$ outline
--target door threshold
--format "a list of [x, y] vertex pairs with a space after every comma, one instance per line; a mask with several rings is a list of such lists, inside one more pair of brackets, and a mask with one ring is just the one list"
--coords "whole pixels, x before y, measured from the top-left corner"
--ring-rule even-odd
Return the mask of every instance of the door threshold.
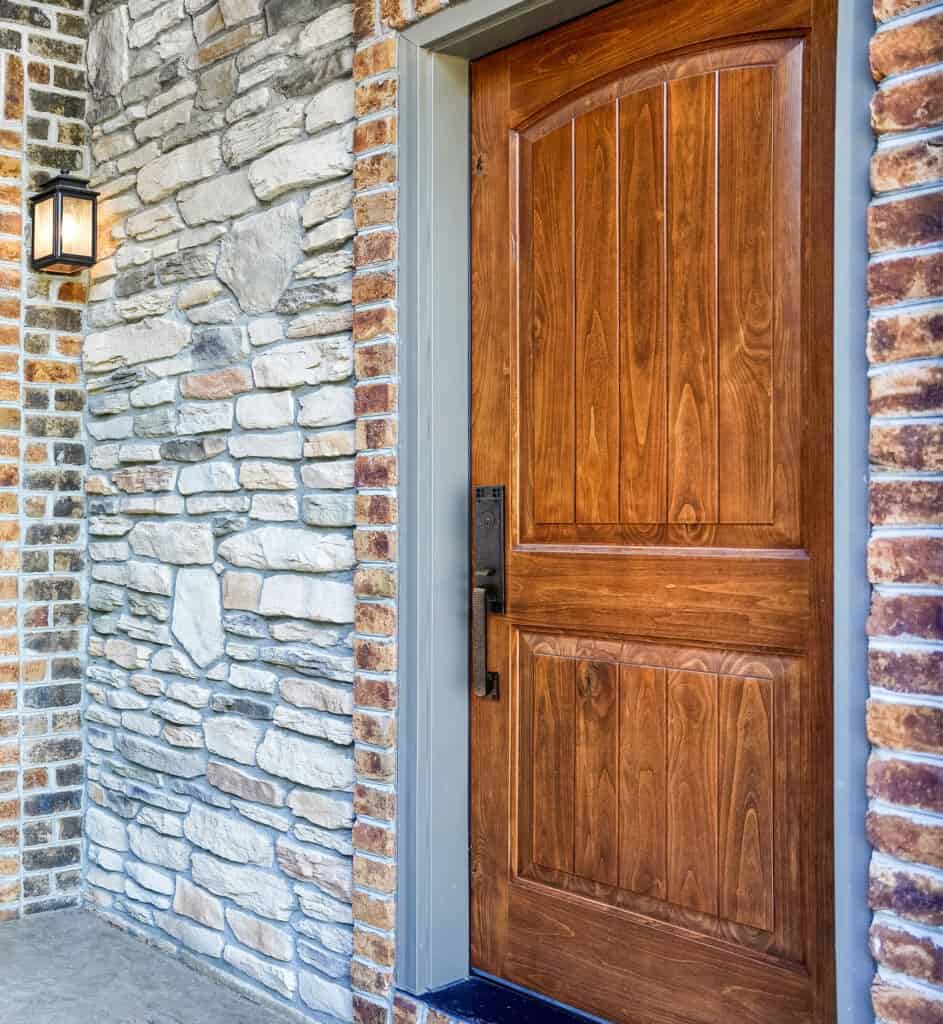
[[479, 975], [446, 986], [422, 996], [426, 1005], [469, 1024], [608, 1024], [603, 1018], [592, 1016], [497, 979]]

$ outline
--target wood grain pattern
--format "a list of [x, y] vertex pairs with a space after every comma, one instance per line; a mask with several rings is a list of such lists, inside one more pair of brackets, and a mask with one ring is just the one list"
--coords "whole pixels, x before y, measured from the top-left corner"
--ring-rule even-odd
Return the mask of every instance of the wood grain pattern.
[[573, 125], [566, 125], [537, 141], [532, 154], [533, 177], [531, 202], [534, 267], [530, 373], [533, 381], [533, 480], [534, 514], [538, 522], [567, 523], [574, 521], [575, 437], [575, 389], [573, 297]]
[[619, 876], [619, 758], [620, 736], [619, 703], [619, 668], [612, 664], [582, 661], [576, 663], [576, 744], [574, 873], [603, 883], [616, 884]]
[[718, 75], [718, 300], [719, 520], [726, 523], [773, 522], [773, 476], [772, 453], [774, 410], [772, 368], [773, 331], [772, 200], [773, 85], [771, 68], [730, 69]]
[[576, 522], [613, 523], [619, 520], [620, 460], [620, 384], [618, 251], [619, 179], [617, 157], [617, 109], [614, 101], [574, 120], [575, 227], [576, 409]]
[[[624, 1], [476, 63], [473, 132], [473, 265], [473, 482], [508, 486], [507, 605], [489, 626], [489, 664], [503, 672], [501, 700], [472, 702], [472, 966], [622, 1024], [830, 1024], [833, 1016], [830, 766], [830, 215], [834, 0]], [[588, 678], [618, 679], [615, 719], [601, 712]], [[609, 322], [615, 299], [619, 423], [612, 417]], [[608, 115], [618, 107], [614, 181], [609, 181]], [[662, 239], [660, 280], [653, 246], [630, 236]], [[767, 139], [769, 164], [748, 158]], [[643, 277], [652, 283], [626, 298], [626, 288]], [[764, 402], [770, 412], [768, 446], [762, 432]], [[612, 470], [611, 442], [617, 431], [619, 466]], [[617, 295], [602, 292], [614, 266]], [[768, 449], [769, 482], [764, 493], [762, 459]]]
[[668, 169], [668, 287], [671, 298], [668, 313], [668, 461], [669, 483], [668, 516], [671, 522], [695, 523], [716, 521], [718, 496], [717, 453], [716, 258], [715, 75], [707, 75], [672, 81], [668, 87], [667, 135], [670, 158]]
[[724, 678], [720, 680], [719, 705], [719, 810], [720, 832], [719, 867], [719, 914], [727, 919], [768, 931], [774, 927], [773, 884], [774, 801], [771, 688], [768, 680]]
[[534, 681], [532, 735], [533, 739], [533, 857], [538, 864], [572, 873], [574, 866], [575, 703], [575, 662], [538, 657], [534, 663]]
[[667, 897], [667, 729], [666, 674], [664, 669], [623, 665], [620, 669], [621, 689], [621, 725], [620, 850], [619, 885], [630, 891], [663, 899]]
[[717, 681], [715, 676], [683, 671], [669, 673], [667, 685], [668, 735], [667, 815], [668, 819], [668, 897], [671, 902], [694, 910], [716, 915], [718, 903], [717, 848], [718, 815], [717, 796]]
[[664, 523], [667, 515], [667, 461], [666, 330], [665, 147], [664, 126], [666, 85], [661, 85], [622, 97], [619, 102], [620, 173], [621, 191], [619, 196], [620, 264], [619, 268], [621, 363], [620, 372], [621, 426], [621, 521], [629, 523]]

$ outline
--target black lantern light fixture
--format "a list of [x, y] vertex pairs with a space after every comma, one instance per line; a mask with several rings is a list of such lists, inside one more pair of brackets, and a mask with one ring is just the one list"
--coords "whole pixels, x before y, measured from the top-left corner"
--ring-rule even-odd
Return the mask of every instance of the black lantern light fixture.
[[46, 182], [38, 193], [30, 197], [32, 229], [31, 264], [33, 269], [49, 273], [67, 275], [74, 274], [95, 263], [97, 256], [97, 198], [99, 193], [88, 188], [88, 180], [72, 176], [64, 171]]

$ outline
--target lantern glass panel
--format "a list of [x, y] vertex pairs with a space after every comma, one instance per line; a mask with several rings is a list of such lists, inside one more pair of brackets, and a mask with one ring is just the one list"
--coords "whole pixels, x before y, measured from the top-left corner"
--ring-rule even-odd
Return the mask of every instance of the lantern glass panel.
[[55, 195], [51, 195], [35, 204], [33, 210], [33, 260], [39, 260], [53, 255], [55, 250], [55, 227], [54, 208], [56, 199]]
[[93, 200], [65, 194], [63, 196], [61, 236], [61, 253], [70, 255], [86, 257], [93, 257]]

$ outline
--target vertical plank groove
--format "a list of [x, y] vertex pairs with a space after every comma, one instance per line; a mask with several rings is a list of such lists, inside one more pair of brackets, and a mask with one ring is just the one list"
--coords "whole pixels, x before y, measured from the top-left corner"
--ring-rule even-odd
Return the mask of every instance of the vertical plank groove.
[[619, 885], [630, 891], [664, 900], [667, 893], [667, 806], [666, 800], [667, 744], [666, 674], [664, 669], [622, 665], [620, 669], [620, 832]]
[[615, 101], [574, 119], [574, 255], [576, 450], [576, 521], [584, 523], [614, 523], [619, 521], [619, 380], [617, 196], [618, 167], [616, 152], [616, 106]]
[[672, 671], [668, 677], [668, 772], [667, 797], [669, 830], [668, 853], [668, 900], [689, 909], [716, 915], [718, 906], [717, 850], [718, 846], [717, 679], [716, 675], [684, 671]]
[[726, 919], [767, 931], [773, 929], [773, 831], [774, 809], [772, 689], [768, 680], [722, 677], [720, 683], [719, 752], [720, 850], [719, 870], [720, 886], [719, 914]]
[[668, 233], [669, 285], [671, 297], [667, 326], [670, 369], [668, 388], [669, 414], [669, 522], [694, 524], [717, 521], [717, 451], [716, 246], [715, 100], [714, 75], [677, 79], [669, 84], [668, 149]]
[[718, 314], [720, 479], [719, 520], [726, 523], [772, 523], [773, 507], [773, 331], [772, 219], [773, 215], [773, 76], [770, 68], [740, 68], [719, 74], [718, 139], [718, 175], [721, 182], [718, 249], [720, 306]]
[[569, 660], [539, 657], [534, 660], [534, 687], [532, 733], [533, 739], [533, 856], [535, 863], [572, 874], [574, 860], [575, 746], [575, 663]]
[[575, 369], [573, 297], [574, 275], [572, 123], [568, 123], [534, 142], [532, 158], [533, 312], [529, 371], [533, 379], [533, 495], [535, 520], [547, 523], [573, 523], [575, 508]]
[[619, 733], [619, 669], [614, 663], [581, 661], [576, 664], [576, 733], [575, 840], [574, 873], [605, 884], [616, 885], [618, 880]]
[[667, 357], [665, 333], [667, 290], [666, 274], [665, 157], [665, 85], [621, 97], [619, 105], [619, 328], [620, 340], [621, 468], [620, 519], [626, 523], [664, 523], [667, 507]]

